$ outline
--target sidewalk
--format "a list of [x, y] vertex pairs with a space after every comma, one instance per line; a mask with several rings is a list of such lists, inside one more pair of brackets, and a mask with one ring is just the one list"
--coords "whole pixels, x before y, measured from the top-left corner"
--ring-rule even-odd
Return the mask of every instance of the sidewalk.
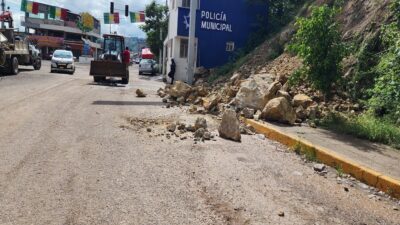
[[[400, 198], [400, 150], [394, 149], [385, 145], [377, 144], [367, 141], [321, 129], [316, 129], [304, 126], [300, 127], [294, 126], [287, 126], [279, 124], [250, 120], [246, 120], [246, 123], [250, 124], [259, 132], [264, 134], [268, 137], [291, 147], [298, 143], [308, 146], [317, 151], [317, 157], [320, 161], [329, 165], [344, 165], [346, 172], [366, 183], [387, 192], [399, 192], [392, 194]], [[386, 182], [380, 182], [381, 179], [388, 180], [389, 184]]]

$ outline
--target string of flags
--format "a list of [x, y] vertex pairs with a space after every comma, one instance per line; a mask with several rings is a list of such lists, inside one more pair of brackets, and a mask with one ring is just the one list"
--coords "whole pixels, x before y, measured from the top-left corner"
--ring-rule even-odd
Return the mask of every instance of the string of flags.
[[[62, 20], [66, 20], [68, 15], [66, 9], [61, 8], [53, 6], [49, 6], [45, 9], [48, 11], [49, 15], [49, 17], [55, 19], [57, 18]], [[39, 7], [40, 3], [32, 1], [25, 0], [21, 0], [21, 11], [37, 15], [39, 12]]]
[[[104, 13], [104, 24], [119, 24], [120, 22], [120, 16], [118, 12], [116, 13]], [[131, 23], [134, 23], [145, 22], [145, 13], [143, 12], [130, 12], [130, 19]]]
[[104, 13], [104, 24], [119, 24], [120, 22], [120, 20], [119, 13]]

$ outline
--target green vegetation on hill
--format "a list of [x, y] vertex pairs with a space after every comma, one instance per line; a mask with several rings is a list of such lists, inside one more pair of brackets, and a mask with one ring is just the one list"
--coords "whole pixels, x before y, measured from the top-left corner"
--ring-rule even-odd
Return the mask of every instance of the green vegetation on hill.
[[325, 5], [320, 7], [314, 7], [309, 18], [298, 18], [296, 22], [297, 31], [291, 43], [288, 48], [290, 51], [296, 53], [303, 61], [304, 66], [291, 77], [292, 81], [299, 80], [300, 76], [312, 84], [313, 87], [327, 94], [329, 93], [332, 84], [339, 80], [341, 76], [341, 63], [345, 54], [345, 47], [341, 39], [341, 36], [338, 25], [335, 20], [338, 10], [336, 7], [330, 7]]

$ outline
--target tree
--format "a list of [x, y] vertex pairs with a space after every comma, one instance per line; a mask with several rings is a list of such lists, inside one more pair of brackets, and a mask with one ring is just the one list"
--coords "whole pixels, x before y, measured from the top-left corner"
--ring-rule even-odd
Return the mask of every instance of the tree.
[[[147, 35], [147, 43], [153, 53], [159, 58], [159, 51], [163, 46], [163, 40], [166, 36], [168, 31], [168, 16], [167, 18], [168, 11], [168, 7], [157, 3], [153, 0], [149, 5], [147, 5], [145, 10], [146, 18], [145, 24], [140, 27]], [[161, 35], [161, 31], [162, 33], [162, 38]]]
[[303, 59], [304, 66], [296, 75], [303, 75], [306, 80], [311, 83], [313, 87], [321, 91], [326, 94], [329, 94], [331, 85], [339, 79], [341, 74], [341, 63], [345, 55], [345, 46], [342, 42], [338, 25], [335, 20], [338, 9], [326, 5], [319, 7], [314, 7], [311, 16], [308, 18], [298, 18], [296, 22], [297, 30], [292, 42], [289, 46], [289, 50], [295, 53]]

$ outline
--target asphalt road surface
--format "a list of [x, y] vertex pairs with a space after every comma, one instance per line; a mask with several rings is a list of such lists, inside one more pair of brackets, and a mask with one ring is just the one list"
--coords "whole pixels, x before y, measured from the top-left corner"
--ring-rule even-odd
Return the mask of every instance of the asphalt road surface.
[[[193, 122], [197, 116], [186, 113], [184, 108], [165, 108], [155, 91], [163, 85], [159, 77], [139, 76], [136, 65], [131, 68], [131, 83], [126, 86], [110, 81], [104, 84], [94, 84], [88, 74], [89, 66], [79, 64], [75, 75], [50, 74], [49, 62], [45, 62], [41, 71], [34, 71], [27, 67], [18, 76], [0, 76], [0, 225], [32, 225], [102, 224], [167, 225], [209, 225], [226, 224], [230, 225], [271, 224], [330, 224], [400, 224], [400, 212], [396, 210], [396, 201], [385, 198], [372, 198], [365, 189], [338, 182], [335, 171], [331, 170], [325, 177], [313, 172], [312, 165], [278, 144], [255, 135], [243, 137], [242, 143], [236, 143], [218, 138], [214, 141], [195, 143], [188, 133], [188, 139], [183, 140], [174, 136], [167, 138], [165, 124], [172, 121]], [[141, 88], [149, 95], [145, 98], [136, 98], [135, 88]], [[211, 131], [216, 132], [218, 121], [207, 116]]]

